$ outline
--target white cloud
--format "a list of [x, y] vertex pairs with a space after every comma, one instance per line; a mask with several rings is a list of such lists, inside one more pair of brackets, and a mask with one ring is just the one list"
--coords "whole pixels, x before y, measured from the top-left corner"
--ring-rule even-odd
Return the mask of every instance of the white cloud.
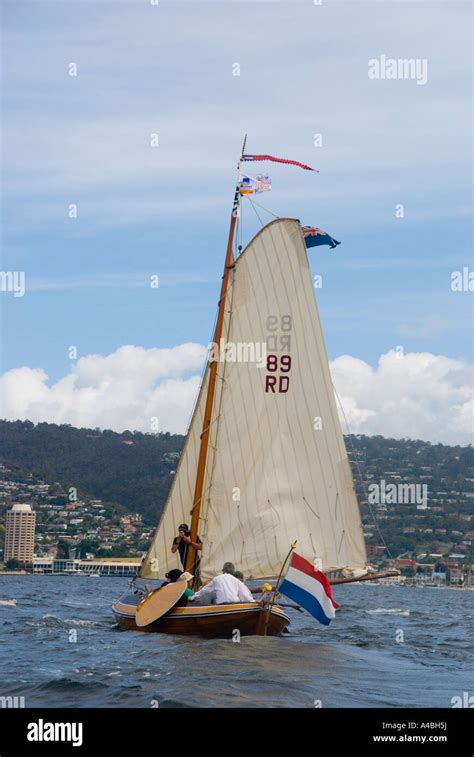
[[[42, 370], [25, 367], [9, 370], [0, 378], [1, 416], [8, 419], [29, 419], [35, 422], [69, 423], [78, 427], [100, 427], [119, 431], [127, 429], [149, 432], [153, 430], [152, 419], [158, 417], [160, 431], [181, 432], [186, 428], [199, 384], [200, 372], [205, 360], [206, 349], [198, 344], [188, 343], [169, 349], [146, 349], [134, 346], [125, 346], [105, 357], [92, 355], [79, 359], [68, 374], [49, 387], [47, 374]], [[190, 371], [196, 375], [187, 376]]]
[[474, 402], [472, 384], [472, 367], [463, 361], [427, 353], [408, 353], [401, 356], [393, 350], [380, 357], [377, 368], [373, 368], [362, 360], [346, 355], [332, 361], [331, 368], [333, 379], [344, 413], [340, 412], [345, 430], [345, 418], [352, 433], [376, 434], [397, 438], [409, 437], [450, 444], [470, 444], [473, 440]]
[[[161, 431], [185, 432], [197, 392], [207, 349], [199, 344], [187, 343], [168, 349], [146, 349], [134, 346], [125, 346], [106, 356], [90, 355], [77, 361], [68, 374], [52, 385], [48, 385], [48, 376], [43, 370], [23, 367], [7, 371], [0, 379], [0, 395], [3, 399], [1, 416], [8, 419], [29, 419], [34, 422], [68, 423], [80, 427], [100, 427], [121, 431], [125, 429], [151, 431], [151, 419], [158, 416]], [[376, 369], [358, 358], [344, 355], [331, 362], [331, 370], [336, 390], [345, 412], [340, 414], [345, 432], [347, 422], [352, 433], [378, 434], [394, 438], [410, 437], [451, 444], [467, 444], [471, 442], [474, 405], [472, 386], [472, 367], [462, 361], [428, 353], [412, 353], [399, 357], [395, 350], [380, 356]]]

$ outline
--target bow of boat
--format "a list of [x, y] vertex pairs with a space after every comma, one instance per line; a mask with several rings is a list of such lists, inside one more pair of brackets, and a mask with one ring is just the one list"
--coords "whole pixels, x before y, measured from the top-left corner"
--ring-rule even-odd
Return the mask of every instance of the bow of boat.
[[236, 635], [260, 635], [279, 636], [290, 623], [290, 618], [282, 609], [275, 605], [269, 610], [256, 603], [176, 607], [158, 620], [144, 627], [137, 626], [135, 619], [139, 597], [127, 595], [111, 606], [119, 629], [151, 632], [198, 636], [210, 638], [232, 638]]

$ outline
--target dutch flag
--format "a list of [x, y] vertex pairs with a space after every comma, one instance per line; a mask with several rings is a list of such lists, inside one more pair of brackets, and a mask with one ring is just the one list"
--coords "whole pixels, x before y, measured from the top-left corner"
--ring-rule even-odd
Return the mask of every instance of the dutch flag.
[[293, 552], [287, 574], [278, 590], [305, 609], [322, 624], [329, 625], [330, 621], [335, 618], [335, 609], [340, 606], [333, 601], [330, 585], [326, 576], [308, 561]]

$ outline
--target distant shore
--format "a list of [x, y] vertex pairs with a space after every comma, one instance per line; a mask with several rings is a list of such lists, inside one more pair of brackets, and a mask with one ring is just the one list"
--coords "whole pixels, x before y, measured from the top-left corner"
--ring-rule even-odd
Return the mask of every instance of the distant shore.
[[88, 572], [80, 573], [42, 573], [36, 572], [32, 573], [27, 571], [0, 571], [0, 576], [34, 576], [63, 577], [86, 577], [97, 576], [105, 578], [132, 578], [137, 574], [116, 574], [114, 575], [106, 573], [86, 573]]
[[12, 571], [14, 570], [9, 571], [3, 570], [5, 571], [0, 571], [0, 576], [3, 575], [29, 575], [29, 573], [28, 572], [23, 570], [21, 571]]
[[[136, 577], [133, 575], [113, 575], [105, 573], [101, 574], [85, 573], [32, 573], [25, 571], [0, 571], [0, 576], [37, 576], [81, 578], [94, 576], [98, 576], [102, 578], [131, 578]], [[394, 586], [407, 589], [441, 589], [460, 590], [467, 589], [472, 590], [474, 586], [458, 585], [450, 585], [418, 584], [396, 583], [384, 583], [365, 581], [360, 585], [381, 587]]]

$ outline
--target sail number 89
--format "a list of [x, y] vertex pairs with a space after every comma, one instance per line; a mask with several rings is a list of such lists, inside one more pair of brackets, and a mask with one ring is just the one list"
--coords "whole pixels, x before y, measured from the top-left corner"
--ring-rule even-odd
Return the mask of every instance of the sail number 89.
[[[286, 393], [289, 388], [289, 376], [284, 374], [289, 374], [291, 367], [291, 356], [287, 355], [283, 355], [279, 356], [274, 354], [267, 355], [266, 367], [267, 373], [265, 377], [265, 392], [280, 393]], [[283, 375], [276, 375], [278, 372]]]
[[268, 372], [275, 372], [279, 369], [284, 373], [290, 371], [291, 367], [291, 356], [287, 355], [278, 356], [273, 354], [267, 356], [267, 362], [266, 367]]

